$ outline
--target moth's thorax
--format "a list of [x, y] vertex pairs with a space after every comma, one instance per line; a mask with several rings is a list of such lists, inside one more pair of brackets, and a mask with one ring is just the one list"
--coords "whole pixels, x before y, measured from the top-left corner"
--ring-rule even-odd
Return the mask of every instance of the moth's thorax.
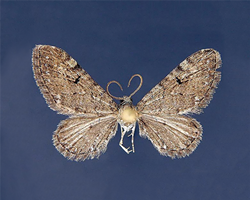
[[129, 97], [125, 96], [124, 96], [122, 101], [121, 102], [119, 106], [119, 112], [118, 119], [119, 123], [124, 124], [126, 126], [133, 124], [137, 121], [138, 117], [138, 113], [134, 106], [133, 107], [132, 101]]

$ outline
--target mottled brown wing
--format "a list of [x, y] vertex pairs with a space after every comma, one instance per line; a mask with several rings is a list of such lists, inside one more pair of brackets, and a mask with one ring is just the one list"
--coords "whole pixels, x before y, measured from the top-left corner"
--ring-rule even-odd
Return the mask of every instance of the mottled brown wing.
[[202, 128], [200, 124], [195, 119], [185, 116], [170, 115], [164, 116], [154, 116], [145, 114], [141, 117], [139, 121], [138, 120], [139, 126], [140, 136], [149, 139], [157, 150], [158, 150], [161, 155], [168, 156], [172, 158], [178, 157], [179, 158], [184, 157], [192, 153], [196, 148], [202, 138]]
[[54, 133], [53, 138], [53, 142], [57, 150], [65, 157], [71, 160], [79, 161], [83, 161], [87, 159], [99, 158], [100, 154], [105, 152], [107, 148], [108, 143], [115, 134], [117, 129], [117, 120], [114, 116], [110, 115], [108, 116], [95, 118], [90, 116], [90, 118], [81, 116], [71, 117], [67, 119], [60, 122], [57, 129]]
[[168, 75], [148, 93], [147, 93], [137, 105], [139, 113], [147, 114], [151, 114], [155, 115], [164, 113], [167, 114], [179, 114], [200, 113], [209, 103], [212, 98], [215, 89], [220, 81], [221, 77], [220, 72], [216, 71], [221, 65], [221, 59], [220, 54], [216, 51], [212, 49], [203, 49], [193, 54], [187, 58], [182, 62]]
[[137, 105], [137, 109], [140, 115], [138, 120], [141, 137], [147, 137], [152, 142], [155, 147], [162, 155], [169, 156], [173, 158], [178, 157], [184, 157], [193, 152], [199, 143], [202, 137], [202, 126], [194, 119], [183, 115], [195, 113], [199, 113], [208, 105], [221, 78], [220, 72], [216, 70], [220, 67], [221, 63], [220, 53], [212, 49], [203, 49], [191, 55], [181, 63], [168, 75], [147, 94], [143, 98]]
[[101, 86], [96, 83], [84, 69], [82, 69], [78, 63], [62, 49], [53, 46], [45, 45], [37, 45], [33, 50], [33, 54], [32, 59], [34, 76], [37, 84], [51, 109], [57, 111], [61, 114], [72, 115], [81, 115], [86, 114], [94, 116], [101, 116], [113, 113], [117, 111], [117, 105]]

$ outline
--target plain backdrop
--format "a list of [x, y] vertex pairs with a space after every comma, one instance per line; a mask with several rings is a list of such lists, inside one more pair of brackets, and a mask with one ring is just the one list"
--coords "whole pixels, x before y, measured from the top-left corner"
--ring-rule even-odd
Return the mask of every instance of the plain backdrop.
[[[38, 2], [11, 2], [3, 1], [1, 5], [1, 200], [8, 200], [116, 200], [161, 199], [210, 200], [246, 200], [250, 198], [250, 125], [249, 95], [250, 59], [250, 2], [142, 2], [121, 1], [75, 2], [54, 1]], [[129, 79], [135, 73], [141, 74], [144, 79], [143, 86], [133, 99], [135, 104], [154, 86], [189, 55], [203, 48], [214, 48], [221, 53], [223, 64], [221, 69], [222, 79], [212, 101], [202, 114], [193, 116], [202, 124], [204, 132], [202, 141], [196, 150], [188, 157], [174, 160], [160, 155], [149, 141], [139, 137], [137, 126], [135, 137], [135, 154], [128, 155], [119, 147], [120, 129], [110, 142], [107, 151], [97, 159], [80, 162], [68, 161], [52, 145], [52, 135], [59, 122], [67, 117], [50, 110], [35, 83], [32, 70], [31, 53], [36, 44], [48, 44], [62, 48], [72, 56], [92, 77], [95, 81], [105, 88], [107, 83], [112, 80], [117, 80], [124, 86], [124, 93], [115, 86], [110, 87], [113, 95], [120, 96], [131, 93], [137, 86], [139, 81], [134, 79], [130, 88], [125, 88]]]

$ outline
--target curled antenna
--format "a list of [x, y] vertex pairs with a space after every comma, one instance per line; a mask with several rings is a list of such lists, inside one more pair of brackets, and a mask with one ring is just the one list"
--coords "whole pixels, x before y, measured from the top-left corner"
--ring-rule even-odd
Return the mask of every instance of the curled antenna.
[[[115, 83], [119, 86], [122, 91], [123, 91], [123, 89], [119, 82], [118, 82], [114, 80], [109, 82], [108, 83], [106, 87], [106, 90], [108, 94], [109, 95], [113, 98], [118, 100], [122, 100], [125, 98], [123, 97], [117, 97], [110, 94], [109, 89], [110, 84]], [[128, 86], [126, 87], [129, 87], [131, 82], [133, 78], [137, 76], [138, 77], [140, 78], [140, 84], [135, 91], [131, 94], [130, 94], [129, 98], [130, 98], [141, 88], [143, 81], [143, 80], [142, 76], [138, 74], [134, 74], [130, 79], [128, 83]]]
[[135, 91], [131, 94], [130, 94], [129, 98], [130, 98], [141, 88], [143, 81], [143, 80], [142, 76], [138, 74], [134, 74], [130, 79], [128, 83], [128, 86], [126, 87], [129, 87], [131, 82], [133, 78], [137, 76], [138, 77], [140, 78], [140, 84]]
[[114, 80], [109, 82], [108, 83], [106, 87], [106, 90], [109, 95], [113, 98], [119, 100], [123, 100], [123, 97], [116, 97], [110, 94], [109, 90], [108, 89], [110, 84], [115, 83], [119, 86], [122, 91], [123, 91], [123, 89], [119, 82], [118, 82]]

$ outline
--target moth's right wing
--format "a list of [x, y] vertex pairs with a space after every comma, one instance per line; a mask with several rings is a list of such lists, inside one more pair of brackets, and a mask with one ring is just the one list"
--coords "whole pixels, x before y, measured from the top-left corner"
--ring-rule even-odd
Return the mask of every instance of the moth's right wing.
[[138, 121], [140, 136], [149, 139], [161, 155], [168, 156], [172, 158], [178, 157], [179, 158], [184, 157], [192, 153], [196, 148], [200, 142], [202, 138], [202, 127], [199, 122], [194, 119], [190, 117], [185, 116], [169, 115], [162, 116], [160, 115], [156, 116], [144, 114], [143, 113]]
[[115, 136], [117, 129], [117, 120], [115, 116], [111, 115], [108, 115], [103, 117], [93, 117], [89, 118], [81, 116], [71, 117], [67, 119], [60, 122], [57, 129], [54, 133], [53, 137], [53, 141], [54, 145], [59, 152], [65, 157], [71, 160], [79, 161], [83, 161], [86, 159], [92, 159], [96, 157], [99, 158], [100, 154], [105, 152], [107, 148], [108, 143], [111, 138]]
[[180, 115], [187, 114], [192, 114], [194, 113], [199, 114], [210, 102], [212, 98], [216, 88], [221, 79], [221, 72], [216, 70], [221, 67], [221, 58], [219, 52], [213, 49], [204, 49], [194, 53], [182, 62], [170, 73], [164, 78], [153, 88], [147, 93], [137, 105], [137, 110], [141, 113], [157, 115], [162, 113], [169, 114], [176, 114]]
[[217, 70], [221, 65], [221, 58], [219, 53], [213, 49], [203, 49], [191, 55], [182, 62], [168, 75], [158, 84], [148, 92], [136, 106], [137, 109], [140, 114], [140, 118], [138, 120], [140, 132], [140, 136], [148, 138], [162, 155], [169, 156], [173, 158], [178, 157], [184, 157], [193, 152], [199, 143], [202, 137], [202, 125], [194, 119], [184, 115], [195, 113], [200, 113], [209, 103], [221, 78], [221, 73]]
[[44, 45], [37, 45], [33, 50], [32, 60], [34, 76], [37, 84], [39, 87], [48, 105], [54, 110], [61, 114], [72, 115], [82, 115], [87, 114], [93, 116], [100, 116], [113, 113], [117, 111], [117, 105], [102, 87], [94, 81], [88, 73], [83, 69], [80, 66], [76, 61], [63, 50], [54, 46]]

